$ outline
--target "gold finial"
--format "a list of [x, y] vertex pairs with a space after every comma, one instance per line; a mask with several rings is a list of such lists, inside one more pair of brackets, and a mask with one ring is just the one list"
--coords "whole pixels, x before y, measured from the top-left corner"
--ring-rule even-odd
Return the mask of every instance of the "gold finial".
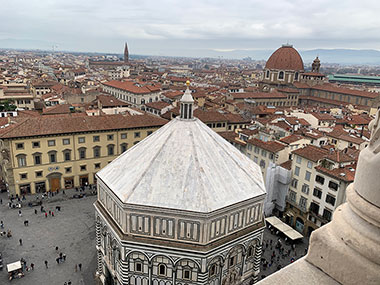
[[187, 87], [191, 86], [190, 85], [190, 81], [188, 79], [186, 82]]

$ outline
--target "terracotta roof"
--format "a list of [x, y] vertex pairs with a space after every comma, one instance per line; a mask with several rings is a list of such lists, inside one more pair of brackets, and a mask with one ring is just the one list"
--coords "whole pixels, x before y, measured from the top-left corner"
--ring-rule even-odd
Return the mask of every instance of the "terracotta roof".
[[247, 144], [243, 141], [238, 139], [238, 135], [233, 131], [228, 131], [224, 132], [218, 132], [218, 134], [228, 141], [232, 143], [234, 143], [245, 146]]
[[70, 105], [68, 104], [60, 104], [62, 105], [57, 105], [52, 107], [46, 108], [44, 108], [42, 114], [44, 115], [61, 114], [66, 114], [70, 113]]
[[354, 181], [356, 166], [354, 165], [350, 165], [343, 168], [328, 169], [321, 166], [316, 166], [315, 169], [319, 172], [325, 174], [342, 181], [348, 182], [352, 182]]
[[320, 113], [312, 112], [311, 114], [316, 118], [321, 121], [335, 121], [336, 119], [332, 116], [326, 113]]
[[145, 84], [145, 85], [133, 82], [134, 81], [122, 81], [112, 80], [114, 81], [109, 81], [102, 84], [108, 86], [127, 91], [131, 93], [138, 94], [148, 94], [153, 92], [157, 92], [161, 90], [160, 88], [154, 85]]
[[205, 123], [214, 122], [218, 122], [223, 121], [227, 122], [228, 120], [229, 119], [225, 117], [224, 114], [220, 113], [221, 112], [210, 110], [212, 111], [204, 111], [198, 108], [199, 109], [194, 110], [194, 117], [196, 117]]
[[303, 71], [304, 67], [302, 59], [300, 55], [297, 51], [296, 49], [289, 45], [284, 45], [275, 51], [270, 57], [266, 63], [265, 68], [268, 69], [286, 70]]
[[300, 156], [312, 161], [317, 162], [325, 157], [329, 152], [328, 150], [317, 147], [313, 145], [308, 145], [304, 147], [294, 150], [292, 153]]
[[282, 142], [287, 144], [291, 144], [292, 143], [300, 140], [304, 138], [303, 137], [299, 135], [292, 134], [292, 135], [285, 137], [279, 140]]
[[287, 97], [288, 96], [284, 94], [275, 90], [271, 92], [247, 92], [233, 93], [229, 93], [233, 98], [234, 99], [272, 99], [270, 98], [277, 99], [286, 99]]
[[280, 166], [288, 170], [291, 170], [292, 162], [292, 160], [289, 160], [281, 164], [280, 165]]
[[167, 120], [155, 116], [147, 115], [138, 115], [125, 117], [121, 115], [93, 116], [79, 116], [64, 115], [60, 116], [52, 116], [30, 117], [15, 125], [18, 127], [12, 128], [3, 133], [0, 137], [5, 139], [7, 138], [28, 137], [44, 135], [58, 135], [70, 133], [85, 132], [102, 131], [133, 128], [150, 127], [159, 127], [165, 124]]
[[349, 155], [340, 150], [338, 150], [328, 154], [325, 158], [335, 162], [342, 163], [349, 162], [353, 162], [357, 160], [356, 158]]
[[370, 98], [376, 98], [380, 96], [378, 93], [365, 91], [347, 88], [337, 86], [333, 84], [329, 83], [327, 83], [320, 85], [316, 85], [310, 88], [312, 89], [326, 91], [356, 96]]
[[273, 153], [283, 150], [286, 146], [285, 145], [275, 141], [271, 141], [265, 142], [255, 138], [253, 138], [249, 140], [246, 142], [259, 147]]

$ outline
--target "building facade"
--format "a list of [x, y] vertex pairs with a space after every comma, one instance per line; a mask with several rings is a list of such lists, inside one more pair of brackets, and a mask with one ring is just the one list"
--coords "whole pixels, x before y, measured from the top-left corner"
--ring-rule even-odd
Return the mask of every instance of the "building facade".
[[0, 135], [0, 139], [2, 160], [1, 175], [8, 185], [11, 194], [24, 194], [44, 192], [96, 183], [95, 173], [105, 166], [120, 154], [133, 146], [166, 123], [166, 120], [148, 115], [134, 116], [125, 117], [121, 115], [98, 116], [94, 117], [64, 115], [66, 116], [45, 116], [29, 118], [16, 124], [15, 128], [11, 126], [3, 129]]

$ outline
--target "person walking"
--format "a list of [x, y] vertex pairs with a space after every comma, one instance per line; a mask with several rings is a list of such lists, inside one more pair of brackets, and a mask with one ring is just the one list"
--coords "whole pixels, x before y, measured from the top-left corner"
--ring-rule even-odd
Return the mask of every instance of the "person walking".
[[3, 229], [4, 229], [4, 225], [3, 221], [0, 221], [0, 228]]
[[62, 258], [63, 256], [63, 261], [66, 261], [66, 254], [63, 254]]
[[76, 263], [75, 265], [75, 272], [79, 271], [78, 270], [78, 267]]
[[54, 217], [54, 212], [52, 210], [52, 217]]
[[34, 263], [31, 263], [31, 269], [34, 270]]
[[59, 248], [58, 247], [57, 245], [55, 248], [55, 249], [57, 252]]
[[46, 260], [44, 261], [46, 268], [48, 268], [48, 261]]
[[34, 212], [37, 216], [37, 209], [35, 209]]
[[48, 215], [46, 211], [45, 213], [45, 217], [46, 219]]
[[19, 217], [23, 216], [22, 215], [22, 213], [20, 209], [19, 211]]
[[81, 271], [82, 265], [80, 262], [78, 265], [80, 271]]
[[60, 261], [60, 257], [57, 257], [56, 260], [56, 261], [58, 265]]
[[22, 245], [22, 239], [20, 237], [19, 241], [21, 247]]

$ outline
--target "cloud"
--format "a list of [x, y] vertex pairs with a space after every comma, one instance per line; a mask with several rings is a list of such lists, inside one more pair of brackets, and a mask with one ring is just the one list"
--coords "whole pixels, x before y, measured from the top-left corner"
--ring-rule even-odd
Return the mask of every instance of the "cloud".
[[[150, 40], [150, 48], [142, 48], [149, 52], [167, 52], [156, 50], [155, 42], [164, 41], [184, 43], [189, 40], [194, 46], [203, 42], [217, 41], [219, 43], [208, 48], [224, 50], [250, 48], [248, 42], [260, 41], [260, 48], [267, 43], [268, 48], [276, 47], [286, 41], [298, 43], [300, 49], [316, 43], [324, 44], [317, 47], [356, 47], [361, 44], [367, 48], [380, 48], [380, 35], [378, 31], [380, 19], [377, 14], [380, 9], [380, 1], [363, 0], [359, 3], [353, 0], [338, 1], [322, 0], [273, 0], [269, 1], [255, 0], [237, 0], [233, 1], [219, 0], [194, 0], [190, 1], [176, 0], [142, 0], [138, 1], [124, 0], [103, 1], [99, 0], [52, 0], [48, 1], [30, 0], [0, 1], [2, 9], [2, 24], [0, 28], [0, 38], [31, 39], [48, 42], [60, 42], [68, 49], [86, 49], [90, 51], [120, 51], [120, 46], [111, 47], [111, 43], [123, 42], [127, 40], [139, 47]], [[240, 43], [246, 41], [247, 45], [231, 47], [231, 42]], [[183, 43], [182, 48], [187, 48]]]

